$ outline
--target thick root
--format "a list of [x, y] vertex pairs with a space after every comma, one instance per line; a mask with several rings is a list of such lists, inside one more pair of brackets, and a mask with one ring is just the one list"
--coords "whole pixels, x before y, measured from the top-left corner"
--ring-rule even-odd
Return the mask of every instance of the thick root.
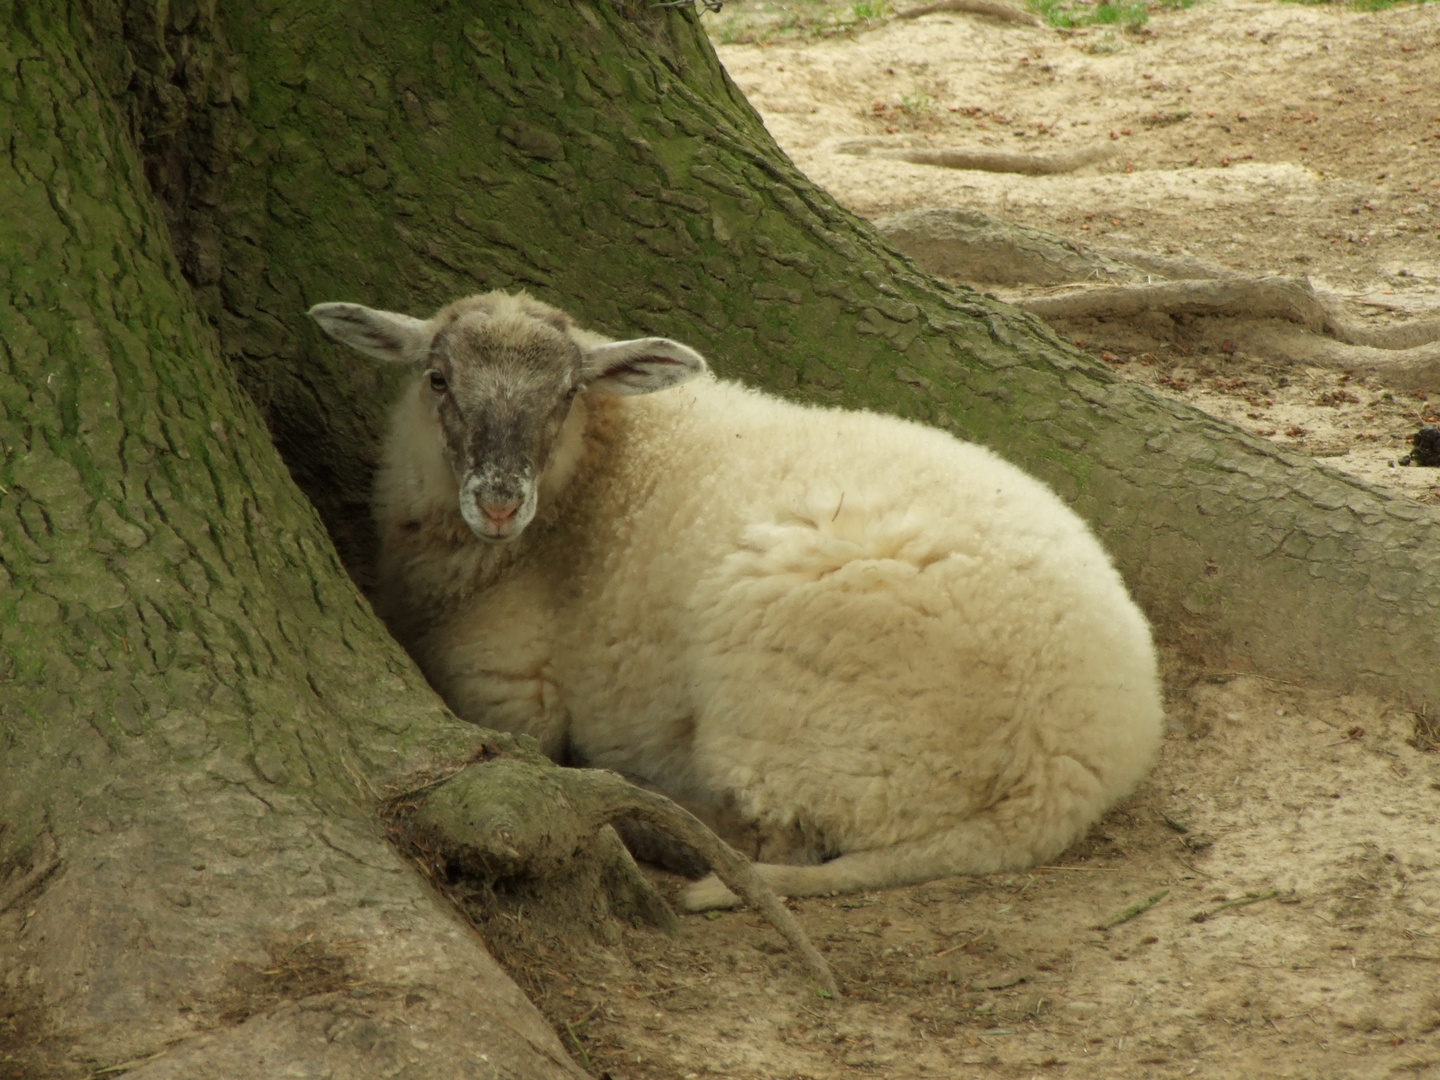
[[570, 770], [585, 779], [583, 797], [591, 800], [592, 813], [607, 820], [634, 818], [663, 829], [690, 847], [709, 863], [716, 876], [749, 905], [759, 910], [801, 956], [817, 982], [833, 996], [839, 993], [838, 985], [830, 968], [798, 923], [756, 871], [751, 863], [721, 840], [695, 817], [665, 797], [635, 787], [616, 774], [600, 770]]
[[1223, 279], [1240, 276], [1230, 269], [1183, 254], [1173, 255], [1124, 249], [1097, 248], [1041, 229], [1019, 225], [970, 208], [923, 208], [895, 213], [873, 221], [876, 228], [895, 247], [934, 274], [978, 284], [1059, 286], [1069, 284], [1149, 284], [1159, 280]]
[[[970, 209], [931, 209], [910, 210], [877, 220], [876, 225], [889, 242], [932, 273], [960, 281], [1020, 287], [1071, 285], [1073, 289], [1041, 295], [1010, 295], [1015, 306], [1060, 326], [1099, 322], [1170, 325], [1167, 317], [1224, 319], [1227, 339], [1279, 361], [1363, 371], [1404, 389], [1440, 391], [1440, 318], [1432, 316], [1381, 327], [1367, 325], [1349, 311], [1343, 297], [1317, 293], [1306, 277], [1245, 275], [1189, 256], [1090, 248], [1042, 230], [1013, 224]], [[873, 148], [877, 140], [854, 145]]]
[[[600, 916], [616, 903], [661, 925], [674, 925], [674, 915], [641, 875], [609, 824], [622, 819], [638, 820], [664, 831], [697, 852], [730, 889], [762, 913], [798, 952], [817, 983], [832, 995], [839, 994], [834, 975], [799, 925], [749, 863], [693, 816], [664, 797], [635, 787], [616, 774], [600, 770], [560, 769], [539, 755], [522, 751], [517, 756], [497, 758], [471, 765], [424, 792], [419, 799], [402, 797], [417, 846], [485, 882], [575, 878], [575, 865], [592, 861], [599, 869], [570, 884], [573, 903]], [[609, 899], [583, 895], [604, 890]]]
[[958, 208], [908, 210], [878, 219], [874, 224], [886, 240], [932, 273], [966, 282], [1055, 286], [1080, 282], [1142, 284], [1150, 275], [1128, 263], [1036, 228], [1012, 224], [976, 210]]
[[681, 906], [685, 911], [693, 913], [739, 906], [741, 899], [725, 886], [716, 875], [712, 874], [701, 880], [686, 887], [681, 896]]
[[1221, 279], [1088, 288], [1056, 295], [1017, 299], [1017, 306], [1048, 321], [1064, 323], [1087, 319], [1134, 321], [1156, 312], [1166, 315], [1246, 320], [1233, 338], [1250, 349], [1289, 363], [1312, 364], [1366, 372], [1402, 388], [1430, 391], [1440, 389], [1440, 319], [1423, 319], [1378, 330], [1359, 325], [1337, 306], [1320, 300], [1306, 279], [1282, 277], [1234, 276]]
[[1098, 319], [1125, 319], [1156, 311], [1171, 315], [1238, 317], [1285, 320], [1315, 331], [1326, 329], [1330, 315], [1305, 278], [1279, 277], [1236, 277], [1217, 280], [1181, 281], [1139, 285], [1121, 285], [1083, 289], [1058, 295], [1030, 297], [1017, 302], [1017, 306], [1047, 320]]
[[1237, 345], [1284, 362], [1319, 365], [1374, 376], [1390, 386], [1402, 389], [1432, 392], [1440, 391], [1440, 340], [1408, 348], [1380, 348], [1362, 344], [1353, 344], [1285, 325], [1252, 327], [1236, 336]]

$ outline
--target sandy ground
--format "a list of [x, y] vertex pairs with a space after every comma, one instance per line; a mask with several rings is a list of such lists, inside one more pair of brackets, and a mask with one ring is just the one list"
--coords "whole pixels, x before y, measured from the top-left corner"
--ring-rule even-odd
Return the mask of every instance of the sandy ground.
[[[1265, 1077], [1342, 1078], [1440, 1075], [1440, 718], [1384, 701], [1193, 668], [1166, 656], [1169, 733], [1155, 772], [1138, 793], [1052, 868], [791, 904], [844, 981], [843, 999], [818, 998], [774, 932], [748, 911], [684, 918], [678, 937], [629, 930], [612, 948], [564, 946], [516, 920], [491, 934], [499, 952], [593, 1074], [620, 1078], [773, 1077]], [[873, 216], [919, 206], [967, 206], [1094, 243], [1193, 255], [1251, 272], [1309, 273], [1317, 286], [1384, 320], [1440, 308], [1440, 3], [1373, 13], [1249, 0], [1205, 0], [1188, 11], [1155, 14], [1144, 35], [1060, 32], [956, 14], [886, 22], [853, 36], [766, 35], [768, 10], [759, 3], [728, 4], [716, 31], [747, 19], [758, 44], [722, 46], [723, 60], [797, 164], [857, 212]], [[1147, 343], [1101, 327], [1086, 344], [1125, 374], [1421, 499], [1435, 499], [1440, 471], [1390, 467], [1431, 402], [1373, 381], [1172, 339]], [[1070, 176], [1038, 178], [943, 170], [836, 153], [843, 140], [879, 136], [1046, 152], [1112, 143], [1114, 156]], [[672, 895], [680, 879], [655, 874]]]
[[[965, 206], [1056, 233], [1083, 245], [1186, 255], [1251, 274], [1307, 275], [1319, 294], [1340, 303], [1358, 322], [1382, 325], [1440, 315], [1440, 6], [1432, 4], [1369, 13], [1264, 0], [1205, 0], [1186, 11], [1156, 13], [1142, 35], [1095, 28], [1064, 32], [954, 13], [891, 21], [853, 36], [764, 38], [785, 5], [752, 2], [728, 5], [718, 26], [732, 37], [738, 24], [762, 44], [721, 47], [722, 60], [795, 163], [852, 210], [869, 218], [921, 207]], [[1440, 502], [1440, 472], [1394, 468], [1420, 424], [1435, 422], [1440, 386], [1418, 395], [1320, 369], [1224, 350], [1224, 327], [1150, 337], [1127, 328], [1090, 325], [1076, 337], [1127, 375], [1356, 475]], [[917, 146], [1012, 150], [1047, 156], [1109, 148], [1111, 157], [1064, 175], [1035, 177], [946, 169], [845, 153], [860, 138]]]
[[[591, 1071], [616, 1078], [737, 1077], [1250, 1077], [1345, 1078], [1437, 1075], [1440, 1066], [1440, 756], [1414, 747], [1415, 715], [1372, 698], [1332, 696], [1247, 677], [1189, 675], [1172, 684], [1169, 736], [1156, 771], [1136, 795], [1055, 866], [873, 894], [790, 902], [843, 981], [843, 999], [819, 999], [773, 931], [749, 911], [685, 918], [678, 938], [631, 930], [618, 948], [580, 950], [521, 934], [500, 953]], [[1108, 929], [1100, 928], [1150, 899], [1154, 906]], [[680, 880], [656, 875], [672, 891]]]

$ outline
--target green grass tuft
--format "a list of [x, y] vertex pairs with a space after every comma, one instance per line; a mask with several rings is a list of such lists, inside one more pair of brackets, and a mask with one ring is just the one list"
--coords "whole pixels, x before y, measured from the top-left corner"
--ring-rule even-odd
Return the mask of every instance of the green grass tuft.
[[1050, 25], [1062, 28], [1072, 28], [1090, 26], [1107, 26], [1133, 30], [1144, 26], [1153, 12], [1164, 10], [1177, 10], [1192, 7], [1196, 0], [1119, 0], [1115, 2], [1100, 0], [1027, 0], [1026, 7]]

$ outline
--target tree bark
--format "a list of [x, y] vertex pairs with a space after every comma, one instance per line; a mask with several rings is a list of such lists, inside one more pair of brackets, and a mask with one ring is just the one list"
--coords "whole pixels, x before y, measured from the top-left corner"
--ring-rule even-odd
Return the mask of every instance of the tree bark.
[[575, 1075], [557, 1039], [491, 961], [480, 941], [387, 843], [377, 808], [388, 797], [497, 751], [490, 737], [451, 718], [374, 619], [340, 564], [365, 583], [369, 558], [368, 479], [394, 376], [332, 349], [302, 315], [314, 301], [352, 300], [420, 314], [481, 288], [527, 288], [601, 331], [673, 335], [704, 349], [722, 372], [805, 400], [865, 405], [936, 423], [995, 448], [1054, 484], [1102, 532], [1162, 637], [1212, 664], [1440, 699], [1436, 516], [1114, 379], [1029, 316], [925, 276], [795, 171], [720, 67], [691, 12], [614, 3], [503, 2], [418, 8], [395, 0], [209, 6], [97, 0], [86, 8], [0, 0], [0, 125], [11, 151], [0, 164], [0, 489], [0, 776], [0, 993], [19, 1041], [0, 1045], [18, 1075], [69, 1076], [130, 1062], [135, 1076], [256, 1076], [323, 1067], [335, 1075]]
[[0, 1073], [8, 1077], [78, 1077], [133, 1062], [133, 1077], [270, 1076], [308, 1070], [338, 1076], [579, 1076], [552, 1030], [492, 961], [474, 930], [446, 906], [385, 839], [374, 813], [378, 795], [478, 752], [483, 733], [448, 716], [346, 578], [314, 512], [289, 481], [255, 409], [238, 390], [180, 272], [122, 116], [99, 83], [91, 29], [71, 14], [27, 6], [0, 9], [0, 124], [10, 151], [0, 163], [0, 453], [0, 644]]

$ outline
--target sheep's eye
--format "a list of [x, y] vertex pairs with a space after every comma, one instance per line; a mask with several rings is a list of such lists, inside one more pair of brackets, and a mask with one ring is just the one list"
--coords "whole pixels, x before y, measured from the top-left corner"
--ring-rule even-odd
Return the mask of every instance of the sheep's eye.
[[443, 392], [447, 389], [448, 385], [446, 378], [438, 371], [433, 370], [428, 373], [430, 385], [433, 390], [437, 392]]
[[581, 388], [577, 385], [569, 388], [565, 395], [565, 400], [572, 400], [578, 393]]

